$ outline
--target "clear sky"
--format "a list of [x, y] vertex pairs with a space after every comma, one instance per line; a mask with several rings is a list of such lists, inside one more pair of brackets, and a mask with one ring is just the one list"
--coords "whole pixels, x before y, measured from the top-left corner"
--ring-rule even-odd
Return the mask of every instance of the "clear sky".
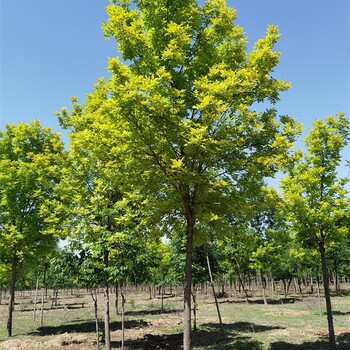
[[[109, 4], [107, 0], [61, 0], [55, 1], [33, 0], [0, 0], [1, 45], [0, 96], [0, 130], [7, 123], [23, 121], [27, 122], [35, 118], [40, 119], [43, 125], [59, 130], [54, 112], [65, 106], [70, 107], [69, 97], [75, 94], [82, 103], [98, 77], [107, 76], [106, 68], [107, 58], [117, 55], [116, 45], [113, 40], [104, 40], [101, 24], [106, 18], [105, 6]], [[281, 53], [281, 61], [276, 71], [276, 77], [283, 77], [292, 83], [292, 88], [283, 94], [277, 108], [281, 114], [288, 114], [303, 123], [307, 133], [313, 120], [341, 111], [349, 115], [350, 86], [350, 34], [349, 23], [350, 15], [350, 0], [227, 0], [228, 5], [237, 9], [238, 13], [236, 22], [244, 28], [251, 46], [258, 38], [264, 35], [267, 24], [274, 24], [279, 26], [282, 37], [276, 47]]]

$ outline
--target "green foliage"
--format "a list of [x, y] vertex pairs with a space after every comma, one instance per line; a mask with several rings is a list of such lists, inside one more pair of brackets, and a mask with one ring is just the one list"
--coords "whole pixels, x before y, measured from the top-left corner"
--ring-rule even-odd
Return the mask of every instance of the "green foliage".
[[290, 85], [284, 81], [273, 78], [272, 73], [279, 59], [279, 53], [272, 49], [279, 37], [276, 27], [268, 26], [265, 38], [258, 40], [250, 54], [246, 53], [246, 40], [242, 28], [233, 23], [235, 12], [221, 1], [209, 1], [203, 7], [194, 2], [184, 1], [175, 5], [164, 1], [138, 2], [135, 9], [128, 1], [111, 3], [107, 8], [109, 19], [103, 26], [106, 36], [115, 38], [123, 60], [111, 58], [108, 66], [112, 76], [108, 81], [99, 81], [83, 107], [75, 102], [71, 114], [64, 110], [59, 116], [62, 125], [72, 130], [72, 149], [81, 151], [80, 161], [86, 164], [96, 157], [105, 160], [106, 169], [113, 165], [109, 179], [123, 190], [124, 201], [139, 201], [148, 222], [162, 218], [176, 217], [179, 222], [179, 214], [184, 215], [190, 206], [197, 220], [214, 225], [224, 221], [224, 212], [240, 210], [247, 196], [252, 196], [261, 184], [259, 180], [266, 176], [272, 176], [285, 161], [287, 151], [300, 127], [292, 119], [284, 116], [278, 121], [277, 111], [271, 108], [259, 113], [251, 109], [253, 104], [269, 100], [272, 104], [279, 99], [279, 93], [286, 90]]
[[289, 175], [281, 181], [281, 186], [284, 196], [284, 201], [287, 217], [291, 220], [296, 237], [302, 242], [304, 246], [318, 248], [319, 244], [324, 244], [329, 248], [344, 235], [348, 234], [348, 229], [350, 222], [350, 199], [345, 187], [349, 179], [337, 177], [337, 170], [341, 160], [341, 152], [348, 143], [350, 135], [349, 120], [342, 114], [338, 114], [334, 117], [330, 116], [324, 120], [316, 120], [309, 135], [305, 140], [307, 148], [307, 153], [299, 153], [299, 158], [289, 170]]
[[57, 288], [70, 287], [76, 286], [78, 281], [79, 265], [79, 259], [77, 255], [73, 252], [66, 248], [59, 250], [56, 257], [55, 257], [50, 260], [47, 272], [47, 285], [52, 288], [57, 289]]
[[[39, 262], [45, 258], [45, 254], [55, 248], [59, 234], [54, 227], [47, 212], [47, 208], [56, 197], [56, 187], [60, 180], [61, 170], [63, 159], [63, 144], [58, 134], [54, 133], [48, 128], [43, 128], [37, 119], [29, 124], [22, 123], [6, 125], [5, 131], [0, 131], [0, 246], [1, 264], [8, 262], [14, 255], [27, 264], [31, 261]], [[50, 234], [55, 234], [55, 237]]]
[[100, 259], [93, 258], [89, 252], [81, 251], [80, 261], [78, 275], [78, 283], [89, 288], [94, 288], [103, 285], [103, 275], [104, 267]]
[[160, 240], [150, 241], [142, 241], [138, 236], [125, 233], [123, 234], [119, 233], [114, 235], [110, 241], [110, 259], [111, 263], [108, 269], [111, 280], [115, 283], [130, 283], [137, 284], [151, 281], [155, 282], [155, 276], [152, 274], [159, 269], [161, 265], [163, 257], [163, 247]]

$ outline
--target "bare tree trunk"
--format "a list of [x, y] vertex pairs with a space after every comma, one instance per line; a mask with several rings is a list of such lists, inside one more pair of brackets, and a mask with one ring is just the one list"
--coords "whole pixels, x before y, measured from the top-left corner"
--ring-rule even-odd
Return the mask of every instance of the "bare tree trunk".
[[48, 264], [45, 264], [44, 269], [44, 275], [43, 282], [45, 290], [45, 299], [47, 299], [48, 290], [47, 285], [47, 274]]
[[313, 295], [313, 276], [311, 271], [309, 279], [310, 287], [310, 291]]
[[13, 313], [15, 301], [15, 289], [17, 273], [18, 257], [16, 252], [15, 252], [13, 257], [12, 264], [12, 272], [10, 290], [10, 297], [8, 307], [8, 312], [7, 329], [7, 333], [8, 337], [12, 337], [12, 323]]
[[186, 249], [185, 272], [185, 277], [184, 300], [184, 305], [183, 328], [183, 350], [191, 350], [191, 300], [192, 270], [193, 241], [195, 221], [193, 210], [188, 204], [186, 207], [187, 233]]
[[318, 275], [316, 280], [317, 290], [317, 294], [319, 309], [319, 314], [321, 317], [322, 311], [321, 305], [320, 290], [320, 285]]
[[98, 305], [97, 300], [98, 302], [96, 288], [94, 288], [90, 290], [92, 299], [94, 303], [94, 310], [95, 322], [96, 340], [96, 348], [99, 349], [99, 331], [98, 314]]
[[[105, 271], [104, 280], [104, 296], [105, 306], [104, 327], [105, 325], [104, 334], [105, 346], [105, 350], [110, 350], [111, 348], [110, 329], [110, 325], [109, 304], [109, 287], [108, 276], [106, 272]], [[104, 256], [104, 265], [106, 269], [108, 267], [109, 259], [109, 252], [105, 249]]]
[[214, 283], [211, 270], [210, 262], [208, 254], [206, 255], [208, 270], [210, 278], [210, 281], [213, 293], [214, 298], [217, 311], [220, 325], [222, 335], [224, 332], [224, 330], [221, 317], [220, 311], [216, 296], [215, 290]]
[[119, 286], [117, 283], [115, 286], [115, 292], [116, 294], [115, 299], [115, 303], [116, 315], [118, 319], [119, 311]]
[[193, 324], [194, 336], [196, 336], [197, 330], [197, 325], [196, 320], [197, 322], [196, 315], [197, 306], [196, 299], [196, 294], [197, 288], [194, 286], [192, 293], [193, 303]]
[[121, 350], [124, 350], [125, 334], [125, 297], [123, 287], [121, 287], [122, 306], [122, 339]]
[[[329, 336], [329, 342], [330, 350], [336, 350], [336, 345], [334, 329], [332, 311], [329, 284], [329, 279], [326, 262], [326, 256], [325, 252], [324, 241], [322, 240], [323, 241], [319, 243], [319, 250], [321, 255], [322, 267], [324, 290], [326, 304], [327, 316]], [[323, 235], [321, 231], [321, 233], [321, 238]]]
[[263, 301], [265, 305], [269, 304], [267, 303], [266, 292], [266, 278], [264, 277], [262, 271], [261, 274], [261, 281], [262, 291]]
[[58, 304], [58, 295], [59, 289], [57, 288], [55, 292], [54, 300], [55, 302], [55, 306], [59, 305]]
[[292, 281], [292, 277], [291, 277], [288, 282], [287, 287], [286, 296], [286, 298], [289, 293], [290, 288]]
[[160, 286], [161, 290], [161, 312], [163, 312], [164, 306], [164, 284], [162, 284], [161, 288]]
[[249, 297], [243, 281], [243, 279], [240, 265], [239, 261], [234, 255], [234, 261], [235, 259], [238, 270], [238, 274], [239, 290], [240, 293], [240, 287], [242, 287], [242, 289], [245, 295], [246, 303], [249, 303]]
[[333, 275], [334, 283], [334, 289], [336, 294], [339, 294], [340, 292], [340, 287], [338, 271], [337, 265], [335, 264]]
[[34, 299], [34, 303], [33, 318], [34, 323], [36, 319], [36, 307], [37, 303], [38, 287], [39, 281], [39, 277], [38, 275], [36, 282], [36, 286]]
[[41, 309], [40, 318], [40, 326], [43, 327], [43, 318], [44, 302], [44, 298], [45, 288], [43, 288], [42, 291]]

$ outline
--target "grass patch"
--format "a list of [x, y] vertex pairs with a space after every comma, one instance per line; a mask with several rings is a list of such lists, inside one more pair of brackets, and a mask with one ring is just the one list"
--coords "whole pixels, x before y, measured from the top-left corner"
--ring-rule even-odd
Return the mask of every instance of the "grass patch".
[[[222, 334], [218, 322], [215, 305], [211, 296], [203, 294], [198, 296], [197, 323], [197, 332], [193, 334], [194, 350], [210, 349], [215, 350], [320, 350], [327, 349], [327, 322], [323, 303], [321, 313], [317, 300], [311, 297], [269, 300], [269, 305], [264, 305], [259, 298], [252, 298], [248, 305], [244, 300], [227, 297], [219, 300], [224, 327], [224, 334]], [[6, 339], [6, 323], [7, 305], [0, 305], [0, 319], [6, 321], [0, 323], [0, 349], [18, 348], [49, 349], [95, 349], [95, 325], [92, 300], [88, 293], [79, 292], [79, 294], [71, 296], [60, 296], [57, 306], [51, 307], [50, 299], [44, 306], [44, 325], [40, 328], [40, 306], [38, 306], [36, 321], [33, 321], [33, 296], [18, 296], [13, 317], [13, 338]], [[182, 339], [182, 297], [169, 297], [164, 302], [162, 310], [160, 299], [149, 299], [148, 293], [128, 292], [125, 316], [126, 348], [134, 350], [143, 349], [181, 349]], [[334, 322], [339, 350], [350, 349], [350, 295], [333, 296]], [[111, 334], [113, 349], [119, 349], [121, 338], [121, 317], [116, 315], [114, 304], [114, 294], [110, 296]], [[100, 327], [103, 328], [103, 297], [102, 292], [99, 296], [99, 309]]]

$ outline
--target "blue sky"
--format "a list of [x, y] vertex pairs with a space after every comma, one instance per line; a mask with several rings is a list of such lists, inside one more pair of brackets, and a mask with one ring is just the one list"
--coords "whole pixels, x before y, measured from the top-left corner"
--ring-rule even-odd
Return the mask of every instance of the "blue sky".
[[[0, 89], [0, 130], [7, 123], [23, 121], [27, 122], [38, 117], [44, 126], [50, 126], [55, 130], [60, 131], [54, 112], [65, 106], [70, 107], [69, 97], [75, 94], [82, 102], [98, 77], [107, 76], [106, 68], [107, 58], [117, 55], [116, 45], [113, 40], [104, 40], [101, 24], [106, 18], [105, 8], [108, 0], [66, 0], [52, 1], [36, 0], [27, 1], [0, 0], [1, 43], [1, 52]], [[283, 77], [292, 83], [292, 88], [283, 94], [277, 108], [281, 114], [288, 114], [303, 123], [307, 133], [313, 120], [341, 111], [349, 115], [350, 83], [350, 31], [349, 26], [350, 12], [348, 0], [295, 0], [291, 1], [273, 0], [228, 0], [228, 5], [237, 9], [238, 13], [236, 22], [244, 28], [251, 46], [260, 37], [264, 35], [267, 24], [274, 24], [279, 26], [282, 37], [276, 47], [281, 53], [281, 61], [275, 73], [277, 77]], [[350, 154], [349, 147], [346, 152]]]

